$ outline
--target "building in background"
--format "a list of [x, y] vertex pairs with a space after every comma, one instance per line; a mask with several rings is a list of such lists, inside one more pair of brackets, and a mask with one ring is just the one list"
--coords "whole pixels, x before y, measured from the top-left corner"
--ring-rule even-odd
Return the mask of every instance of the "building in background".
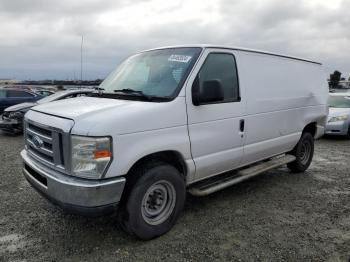
[[0, 77], [0, 85], [15, 84], [20, 83], [21, 81], [14, 79], [1, 79]]

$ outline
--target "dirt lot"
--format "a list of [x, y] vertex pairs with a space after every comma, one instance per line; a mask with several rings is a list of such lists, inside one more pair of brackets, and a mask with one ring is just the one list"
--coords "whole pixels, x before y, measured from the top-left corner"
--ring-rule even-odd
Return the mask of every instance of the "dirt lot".
[[0, 261], [96, 261], [113, 260], [130, 261], [134, 260], [158, 261], [162, 260], [193, 261], [231, 260], [240, 261], [302, 260], [323, 261], [348, 261], [350, 254], [350, 141], [339, 139], [323, 139], [317, 142], [315, 157], [312, 165], [306, 174], [292, 174], [284, 167], [251, 180], [204, 198], [188, 197], [185, 210], [175, 227], [166, 235], [149, 242], [142, 242], [127, 235], [117, 227], [115, 215], [94, 219], [64, 214], [52, 206], [42, 198], [30, 187], [21, 174], [21, 161], [19, 155], [23, 143], [21, 138], [0, 135]]

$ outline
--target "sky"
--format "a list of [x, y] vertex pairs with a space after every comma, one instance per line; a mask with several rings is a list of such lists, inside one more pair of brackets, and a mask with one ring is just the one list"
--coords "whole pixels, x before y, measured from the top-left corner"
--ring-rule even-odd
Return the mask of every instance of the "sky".
[[296, 56], [322, 62], [328, 74], [337, 68], [347, 79], [350, 75], [350, 0], [183, 0], [166, 1], [162, 0], [54, 0], [0, 0], [0, 78], [11, 78], [24, 80], [55, 79], [80, 79], [80, 56], [81, 36], [84, 35], [83, 52], [83, 79], [103, 78], [125, 58], [136, 52], [151, 48], [170, 45], [204, 43], [226, 45], [250, 48]]

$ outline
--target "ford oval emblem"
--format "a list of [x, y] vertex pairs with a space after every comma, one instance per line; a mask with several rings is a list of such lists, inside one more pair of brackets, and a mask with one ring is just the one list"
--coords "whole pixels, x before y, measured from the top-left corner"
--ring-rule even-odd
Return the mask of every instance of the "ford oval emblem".
[[35, 146], [35, 147], [40, 148], [44, 145], [44, 144], [43, 140], [39, 137], [38, 136], [34, 136], [32, 141]]

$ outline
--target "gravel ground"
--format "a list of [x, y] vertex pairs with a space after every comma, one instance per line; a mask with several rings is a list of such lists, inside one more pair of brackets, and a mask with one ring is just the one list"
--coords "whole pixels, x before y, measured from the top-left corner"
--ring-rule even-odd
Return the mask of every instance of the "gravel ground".
[[188, 196], [185, 210], [176, 225], [169, 233], [152, 241], [144, 242], [127, 235], [116, 225], [115, 215], [95, 219], [65, 214], [53, 207], [36, 193], [25, 180], [21, 173], [21, 161], [19, 155], [23, 142], [21, 137], [13, 137], [0, 134], [0, 261], [135, 261], [159, 261], [163, 260], [184, 261], [220, 261], [224, 260], [237, 261], [270, 261], [275, 260], [302, 261], [348, 261], [350, 257], [350, 141], [342, 139], [324, 139], [317, 141], [314, 162], [306, 174], [292, 174], [284, 167], [267, 173], [256, 178], [203, 198]]

